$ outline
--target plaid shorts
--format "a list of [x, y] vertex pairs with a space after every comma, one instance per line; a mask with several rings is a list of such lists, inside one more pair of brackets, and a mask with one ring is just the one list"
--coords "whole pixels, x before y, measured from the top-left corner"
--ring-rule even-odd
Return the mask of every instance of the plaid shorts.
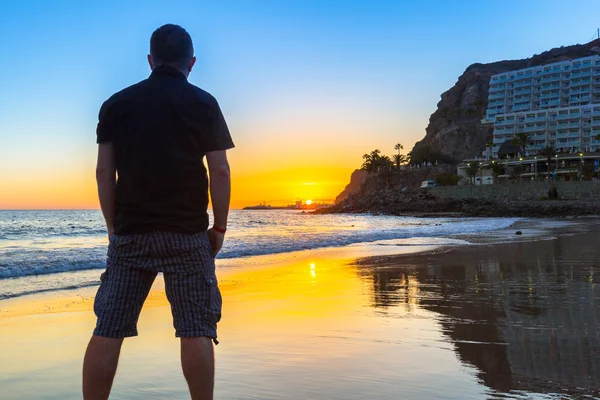
[[137, 322], [144, 302], [158, 272], [163, 272], [166, 294], [171, 306], [174, 327], [177, 337], [210, 337], [216, 342], [216, 326], [221, 317], [222, 300], [216, 276], [213, 252], [206, 232], [194, 234], [154, 232], [130, 235], [112, 235], [109, 244], [106, 270], [101, 277], [101, 283], [94, 302], [94, 311], [97, 317], [97, 322], [94, 335], [112, 338], [123, 338], [137, 335]]

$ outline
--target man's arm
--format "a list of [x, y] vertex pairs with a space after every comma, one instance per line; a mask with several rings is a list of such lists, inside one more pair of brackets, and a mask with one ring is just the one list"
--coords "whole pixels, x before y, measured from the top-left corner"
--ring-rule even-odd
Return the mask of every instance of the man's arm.
[[112, 143], [103, 143], [98, 145], [98, 155], [96, 171], [96, 178], [101, 209], [106, 223], [109, 238], [113, 234], [114, 230], [115, 198], [116, 200], [116, 161], [115, 152]]
[[227, 222], [229, 209], [231, 185], [230, 176], [230, 169], [225, 149], [206, 153], [210, 180], [210, 192], [214, 218], [213, 228], [209, 230], [209, 236], [215, 255], [219, 252], [223, 244], [224, 237], [224, 233], [217, 230], [225, 231], [227, 227]]

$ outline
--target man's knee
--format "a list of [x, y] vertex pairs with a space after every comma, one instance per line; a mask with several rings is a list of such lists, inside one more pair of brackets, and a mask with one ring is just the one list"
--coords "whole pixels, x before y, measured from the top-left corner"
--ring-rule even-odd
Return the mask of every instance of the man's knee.
[[211, 338], [207, 337], [181, 337], [181, 346], [182, 356], [188, 355], [203, 356], [212, 356], [213, 352], [213, 343]]
[[[182, 365], [184, 369], [184, 373], [199, 369], [212, 369], [214, 364], [214, 353], [212, 339], [207, 337], [195, 337], [191, 338], [181, 338], [181, 349]], [[191, 371], [185, 371], [189, 369]]]
[[95, 335], [93, 335], [88, 345], [88, 349], [86, 354], [86, 358], [92, 358], [95, 362], [99, 362], [102, 360], [106, 360], [106, 362], [111, 362], [113, 358], [118, 357], [123, 343], [123, 338], [112, 338]]

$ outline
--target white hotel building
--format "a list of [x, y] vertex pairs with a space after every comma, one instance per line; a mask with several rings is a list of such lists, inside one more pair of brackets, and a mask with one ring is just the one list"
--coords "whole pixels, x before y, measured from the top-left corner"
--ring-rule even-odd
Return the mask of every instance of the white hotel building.
[[595, 139], [600, 133], [600, 56], [596, 55], [588, 57], [528, 68], [495, 75], [491, 77], [486, 115], [482, 123], [494, 125], [492, 155], [496, 157], [501, 144], [512, 139], [516, 133], [527, 132], [531, 143], [527, 148], [527, 155], [534, 155], [542, 148], [552, 144], [562, 153], [589, 152], [600, 151], [600, 140]]

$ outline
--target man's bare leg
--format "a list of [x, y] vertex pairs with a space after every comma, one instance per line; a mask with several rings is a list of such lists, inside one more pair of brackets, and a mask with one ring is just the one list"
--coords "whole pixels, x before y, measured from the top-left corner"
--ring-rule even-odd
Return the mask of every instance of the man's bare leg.
[[181, 338], [181, 358], [183, 373], [188, 384], [192, 400], [212, 400], [214, 388], [214, 351], [212, 342], [210, 338], [201, 337], [195, 338]]
[[83, 371], [83, 396], [84, 400], [105, 400], [109, 398], [110, 392], [117, 367], [122, 343], [124, 339], [116, 339], [103, 337], [93, 335], [88, 345], [84, 360]]

